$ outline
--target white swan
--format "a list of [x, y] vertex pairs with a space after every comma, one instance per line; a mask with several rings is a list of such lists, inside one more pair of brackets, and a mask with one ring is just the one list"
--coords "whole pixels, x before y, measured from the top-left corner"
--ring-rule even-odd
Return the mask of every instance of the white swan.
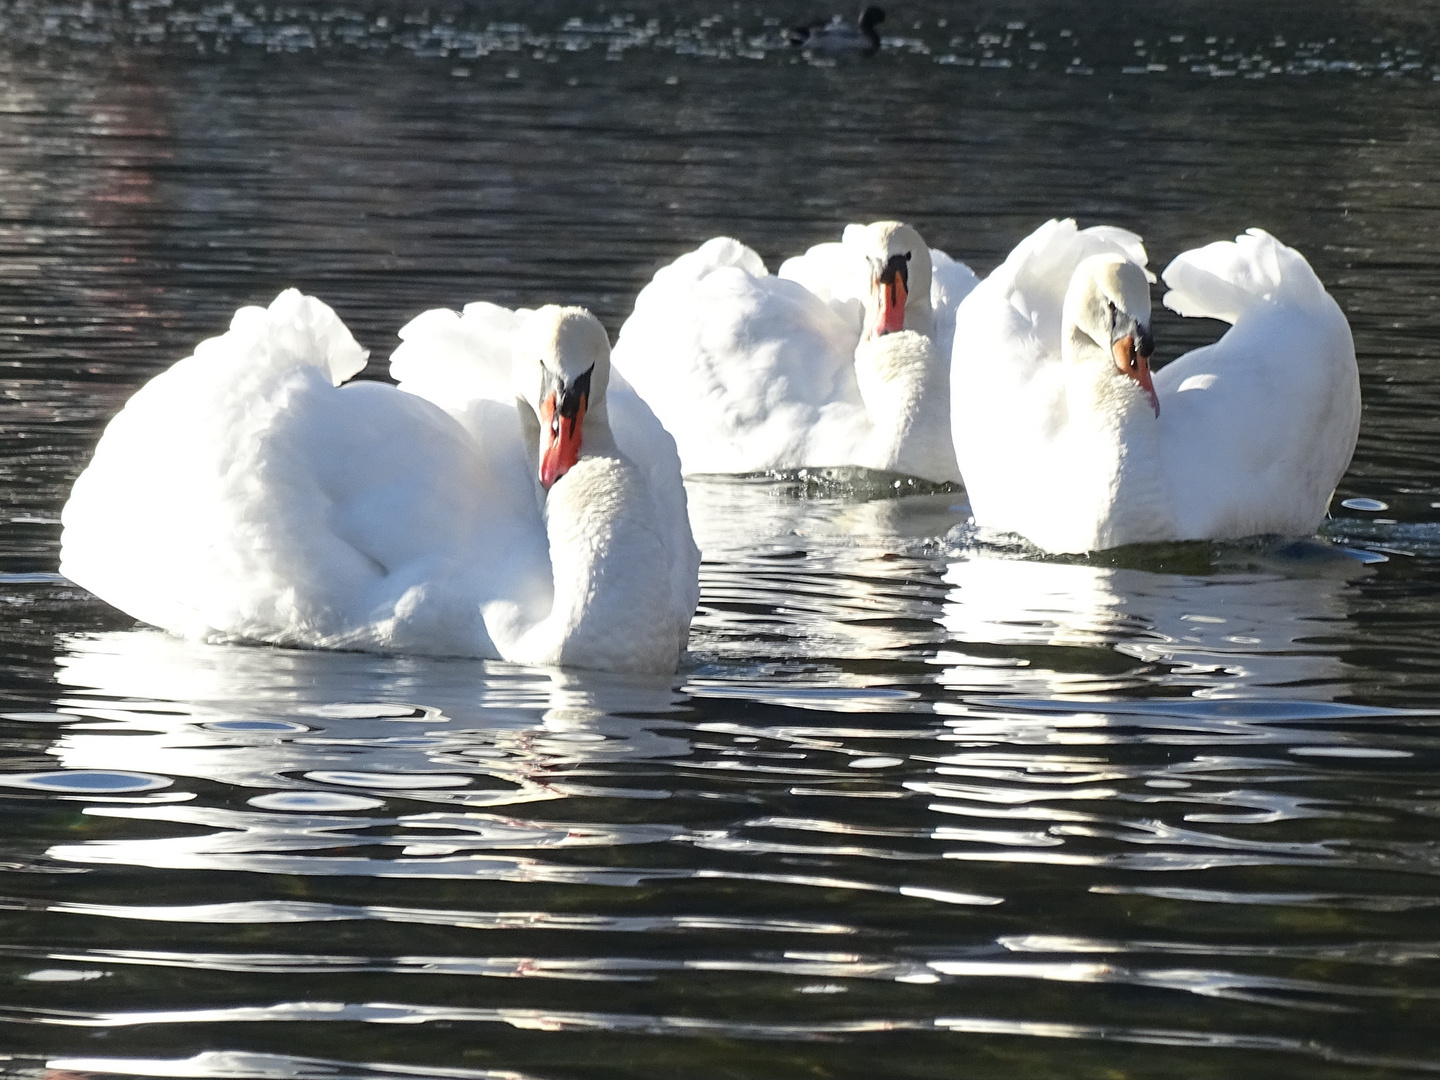
[[928, 247], [912, 227], [894, 221], [846, 227], [841, 242], [821, 244], [786, 262], [771, 276], [756, 252], [732, 238], [715, 238], [658, 271], [641, 293], [615, 344], [614, 363], [675, 437], [685, 474], [744, 473], [804, 467], [853, 466], [904, 473], [939, 482], [959, 479], [949, 432], [948, 357], [955, 305], [977, 282], [967, 267]]
[[468, 656], [634, 672], [673, 672], [698, 598], [698, 566], [674, 444], [631, 391], [610, 377], [608, 340], [597, 319], [581, 308], [513, 312], [487, 304], [425, 313], [406, 326], [391, 366], [401, 388], [365, 381], [338, 385], [364, 367], [366, 355], [332, 310], [291, 289], [266, 308], [241, 308], [228, 330], [143, 386], [110, 424], [64, 509], [61, 573], [137, 618], [185, 636], [386, 652]]
[[977, 525], [1017, 533], [1050, 552], [1081, 552], [1140, 542], [1309, 533], [1319, 524], [1353, 453], [1361, 414], [1358, 374], [1348, 322], [1302, 256], [1259, 229], [1179, 255], [1164, 272], [1166, 305], [1184, 316], [1208, 317], [1234, 324], [1219, 341], [1189, 353], [1150, 376], [1150, 295], [1141, 240], [1123, 229], [1078, 229], [1069, 220], [1048, 222], [1025, 240], [960, 304], [955, 331], [952, 416], [956, 451]]

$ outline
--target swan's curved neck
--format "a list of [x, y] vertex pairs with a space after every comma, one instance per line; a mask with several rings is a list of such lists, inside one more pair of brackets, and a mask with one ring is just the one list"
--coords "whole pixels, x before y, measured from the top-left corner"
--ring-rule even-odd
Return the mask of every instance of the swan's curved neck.
[[672, 672], [681, 635], [669, 600], [669, 559], [656, 527], [656, 505], [643, 474], [617, 449], [603, 401], [586, 415], [580, 458], [544, 495], [543, 512], [552, 573], [551, 604], [545, 612], [525, 612], [512, 605], [486, 611], [487, 628], [503, 654], [519, 662], [615, 670]]
[[884, 462], [895, 471], [937, 479], [936, 470], [957, 475], [948, 414], [949, 369], [936, 352], [930, 337], [908, 330], [861, 342], [855, 350], [855, 370], [858, 387], [872, 426], [869, 459]]
[[1134, 380], [1118, 373], [1109, 357], [1090, 341], [1077, 346], [1067, 339], [1065, 374], [1068, 443], [1062, 467], [1073, 476], [1067, 485], [1074, 520], [1093, 522], [1094, 535], [1089, 547], [1092, 551], [1113, 546], [1122, 535], [1129, 543], [1162, 538], [1174, 531], [1163, 476], [1160, 430], [1151, 402]]

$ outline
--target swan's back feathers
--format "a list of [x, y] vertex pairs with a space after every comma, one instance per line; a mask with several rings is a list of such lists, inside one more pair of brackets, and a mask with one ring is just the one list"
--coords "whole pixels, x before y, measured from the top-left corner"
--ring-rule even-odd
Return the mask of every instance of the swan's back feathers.
[[736, 239], [722, 236], [709, 239], [698, 248], [681, 256], [655, 273], [655, 280], [674, 287], [682, 282], [698, 282], [714, 270], [729, 267], [737, 268], [752, 276], [762, 277], [769, 273], [758, 253]]
[[1259, 228], [1252, 228], [1234, 241], [1219, 241], [1178, 255], [1161, 275], [1170, 291], [1164, 296], [1163, 304], [1182, 316], [1211, 318], [1234, 324], [1244, 312], [1261, 302], [1284, 303], [1306, 308], [1324, 307], [1329, 298], [1317, 276], [1302, 255]]
[[[777, 271], [777, 277], [796, 282], [827, 304], [848, 325], [852, 325], [854, 335], [858, 339], [863, 330], [866, 297], [869, 291], [869, 268], [865, 259], [843, 242], [825, 242], [811, 247], [803, 254], [786, 259]], [[846, 236], [863, 234], [863, 226], [851, 225], [846, 228]]]
[[[815, 421], [829, 405], [848, 402], [858, 425], [864, 420], [854, 379], [852, 354], [858, 333], [819, 298], [795, 281], [770, 276], [756, 253], [729, 238], [717, 238], [661, 269], [639, 295], [613, 349], [613, 363], [657, 415], [667, 417], [687, 473], [760, 471], [794, 459], [822, 463], [816, 455], [834, 457], [838, 450], [808, 446]], [[853, 441], [863, 439], [864, 429], [857, 429]]]

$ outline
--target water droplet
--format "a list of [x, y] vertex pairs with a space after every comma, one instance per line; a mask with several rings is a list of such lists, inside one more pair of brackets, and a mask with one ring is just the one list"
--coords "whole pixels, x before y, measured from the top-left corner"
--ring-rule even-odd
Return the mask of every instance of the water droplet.
[[1345, 508], [1362, 511], [1373, 512], [1385, 511], [1389, 508], [1387, 504], [1379, 500], [1358, 497], [1343, 500], [1341, 504]]
[[886, 768], [904, 764], [904, 758], [886, 757], [863, 757], [853, 759], [847, 763], [849, 767], [859, 769]]

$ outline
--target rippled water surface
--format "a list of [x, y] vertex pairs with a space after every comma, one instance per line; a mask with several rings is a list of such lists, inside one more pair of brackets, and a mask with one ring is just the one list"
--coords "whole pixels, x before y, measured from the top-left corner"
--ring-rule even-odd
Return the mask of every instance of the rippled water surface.
[[[1396, 1078], [1440, 1074], [1440, 452], [1440, 37], [1422, 4], [892, 4], [887, 48], [871, 61], [797, 57], [782, 31], [822, 12], [788, 4], [291, 5], [145, 0], [126, 5], [0, 0], [0, 710], [0, 1075], [17, 1076], [608, 1078]], [[397, 328], [420, 309], [469, 301], [586, 303], [615, 331], [655, 267], [716, 232], [742, 237], [774, 263], [851, 221], [900, 216], [983, 274], [1040, 221], [1061, 214], [1140, 230], [1158, 266], [1183, 249], [1260, 224], [1305, 252], [1353, 322], [1366, 405], [1360, 446], [1321, 536], [1297, 543], [1190, 544], [1049, 561], [969, 526], [964, 494], [847, 476], [692, 482], [691, 509], [706, 558], [691, 655], [675, 679], [648, 682], [484, 663], [198, 646], [140, 627], [56, 576], [59, 508], [105, 422], [140, 383], [225, 325], [233, 309], [296, 284], [334, 304], [383, 370]], [[1210, 339], [1218, 328], [1160, 317], [1161, 359]]]

